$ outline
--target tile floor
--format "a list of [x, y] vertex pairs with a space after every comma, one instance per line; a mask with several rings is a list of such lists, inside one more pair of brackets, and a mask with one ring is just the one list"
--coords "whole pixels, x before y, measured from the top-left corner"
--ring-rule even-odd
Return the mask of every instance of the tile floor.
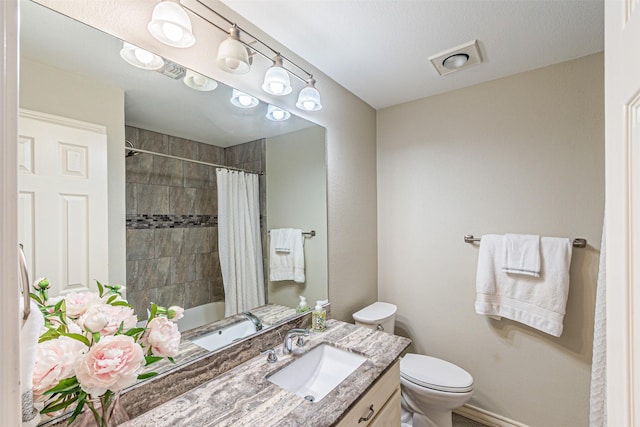
[[464, 417], [460, 415], [454, 413], [452, 418], [453, 422], [453, 427], [488, 427], [484, 424], [482, 424]]

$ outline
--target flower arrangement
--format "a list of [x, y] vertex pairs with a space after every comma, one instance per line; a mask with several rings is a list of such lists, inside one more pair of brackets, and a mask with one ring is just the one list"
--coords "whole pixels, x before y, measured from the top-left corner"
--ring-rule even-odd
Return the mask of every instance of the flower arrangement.
[[98, 427], [111, 427], [112, 416], [121, 390], [132, 385], [138, 380], [153, 377], [156, 373], [143, 371], [147, 366], [164, 359], [174, 362], [173, 357], [177, 354], [181, 337], [175, 322], [183, 316], [184, 309], [176, 306], [165, 308], [152, 304], [145, 327], [137, 327], [138, 320], [133, 309], [121, 295], [124, 288], [118, 285], [110, 286], [97, 282], [98, 292], [68, 293], [64, 297], [48, 298], [49, 283], [48, 279], [38, 279], [34, 285], [34, 292], [30, 295], [37, 303], [45, 319], [45, 328], [39, 339], [33, 377], [34, 401], [44, 404], [42, 414], [55, 414], [65, 410], [73, 404], [75, 408], [69, 420], [69, 425], [80, 415], [85, 407], [89, 410], [83, 413], [92, 415]]

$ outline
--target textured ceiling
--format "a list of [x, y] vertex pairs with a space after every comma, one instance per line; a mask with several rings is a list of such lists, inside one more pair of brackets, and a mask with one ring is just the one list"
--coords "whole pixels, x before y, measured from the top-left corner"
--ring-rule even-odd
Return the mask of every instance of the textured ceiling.
[[[604, 49], [604, 2], [599, 0], [295, 0], [222, 0], [225, 4], [369, 104], [378, 109], [599, 52]], [[444, 76], [438, 76], [428, 57], [477, 38], [484, 63]], [[317, 87], [322, 91], [322, 83], [319, 79]]]

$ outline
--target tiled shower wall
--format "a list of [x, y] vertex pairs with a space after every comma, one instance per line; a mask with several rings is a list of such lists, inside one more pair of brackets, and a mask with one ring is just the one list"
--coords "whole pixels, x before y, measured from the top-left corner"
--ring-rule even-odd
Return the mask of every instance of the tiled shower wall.
[[[126, 158], [127, 270], [127, 297], [141, 319], [152, 301], [163, 306], [178, 305], [188, 308], [216, 301], [224, 301], [224, 291], [218, 255], [217, 214], [217, 200], [215, 168], [185, 161], [144, 154]], [[264, 170], [264, 139], [226, 149], [137, 128], [126, 126], [126, 137], [137, 148], [216, 164], [237, 165], [247, 169]], [[261, 195], [265, 192], [261, 184]], [[229, 164], [227, 158], [231, 159], [233, 163]]]

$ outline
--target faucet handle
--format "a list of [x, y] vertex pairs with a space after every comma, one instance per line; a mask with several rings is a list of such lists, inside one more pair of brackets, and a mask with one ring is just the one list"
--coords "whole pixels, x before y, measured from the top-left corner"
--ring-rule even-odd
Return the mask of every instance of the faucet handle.
[[301, 335], [297, 337], [296, 346], [299, 347], [303, 347], [305, 344], [304, 337], [305, 336]]
[[275, 350], [272, 348], [268, 348], [270, 349], [266, 349], [260, 352], [262, 354], [267, 354], [267, 362], [270, 363], [274, 363], [278, 361], [278, 359]]

